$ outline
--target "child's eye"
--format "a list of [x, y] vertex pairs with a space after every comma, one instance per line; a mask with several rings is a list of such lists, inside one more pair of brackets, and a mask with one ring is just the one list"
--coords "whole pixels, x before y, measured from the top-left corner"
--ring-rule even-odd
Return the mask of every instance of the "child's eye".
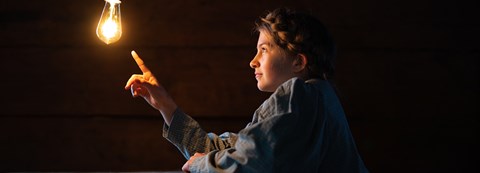
[[261, 49], [262, 54], [263, 53], [267, 52], [267, 49], [263, 47]]

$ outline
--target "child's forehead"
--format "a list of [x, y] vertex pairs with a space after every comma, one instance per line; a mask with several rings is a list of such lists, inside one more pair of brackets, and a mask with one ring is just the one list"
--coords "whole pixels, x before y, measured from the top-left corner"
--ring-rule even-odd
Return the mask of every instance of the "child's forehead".
[[257, 46], [267, 45], [270, 46], [274, 46], [275, 44], [273, 38], [268, 32], [262, 31], [261, 31], [258, 39]]

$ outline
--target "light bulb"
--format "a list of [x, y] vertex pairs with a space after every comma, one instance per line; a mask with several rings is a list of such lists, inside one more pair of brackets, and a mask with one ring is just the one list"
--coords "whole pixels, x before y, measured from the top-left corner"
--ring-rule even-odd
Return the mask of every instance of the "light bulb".
[[96, 30], [96, 33], [99, 39], [108, 44], [115, 42], [119, 40], [122, 34], [121, 18], [120, 7], [120, 0], [105, 0], [105, 5], [100, 19]]

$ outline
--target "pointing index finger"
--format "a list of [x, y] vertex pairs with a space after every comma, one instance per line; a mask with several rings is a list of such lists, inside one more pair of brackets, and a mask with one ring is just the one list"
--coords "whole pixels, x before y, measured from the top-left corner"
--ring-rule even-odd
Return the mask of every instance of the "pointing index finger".
[[138, 66], [141, 70], [143, 73], [150, 72], [150, 71], [146, 66], [143, 61], [138, 55], [135, 51], [132, 50], [131, 54]]

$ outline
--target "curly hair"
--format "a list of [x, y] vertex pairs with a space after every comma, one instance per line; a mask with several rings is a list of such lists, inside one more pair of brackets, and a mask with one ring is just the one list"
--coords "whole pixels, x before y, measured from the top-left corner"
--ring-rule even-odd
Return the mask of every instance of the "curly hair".
[[306, 79], [317, 78], [328, 80], [333, 77], [334, 73], [335, 46], [331, 35], [320, 21], [310, 14], [302, 13], [286, 8], [280, 8], [268, 13], [265, 17], [261, 17], [255, 24], [256, 25], [255, 29], [258, 33], [261, 31], [267, 32], [273, 38], [275, 43], [287, 53], [292, 55], [303, 54], [307, 57], [306, 74]]

